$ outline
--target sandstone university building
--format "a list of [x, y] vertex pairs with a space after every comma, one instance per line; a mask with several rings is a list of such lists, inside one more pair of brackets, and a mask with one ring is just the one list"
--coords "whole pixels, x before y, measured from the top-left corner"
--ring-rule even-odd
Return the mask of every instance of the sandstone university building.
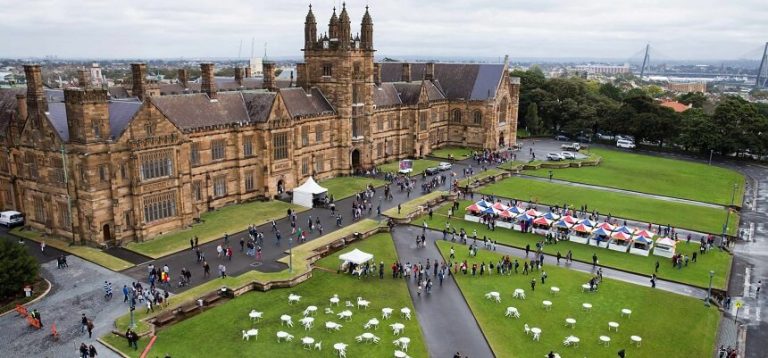
[[235, 78], [215, 78], [213, 64], [203, 63], [199, 84], [188, 80], [186, 70], [179, 70], [179, 83], [165, 85], [146, 83], [146, 65], [133, 63], [131, 88], [104, 88], [90, 86], [83, 70], [78, 86], [56, 91], [43, 88], [40, 65], [25, 65], [27, 89], [0, 89], [0, 206], [4, 209], [24, 212], [29, 227], [79, 243], [95, 245], [144, 240], [192, 224], [201, 213], [232, 204], [268, 197], [300, 185], [309, 175], [319, 179], [351, 174], [354, 170], [408, 157], [422, 157], [443, 146], [460, 146], [494, 150], [515, 143], [518, 108], [519, 81], [509, 78], [507, 64], [473, 64], [374, 62], [373, 21], [366, 7], [359, 35], [352, 33], [346, 8], [331, 17], [327, 33], [319, 33], [311, 6], [305, 20], [304, 62], [298, 64], [295, 84], [276, 81], [274, 64], [264, 64], [264, 79], [250, 77], [250, 72], [236, 67]]

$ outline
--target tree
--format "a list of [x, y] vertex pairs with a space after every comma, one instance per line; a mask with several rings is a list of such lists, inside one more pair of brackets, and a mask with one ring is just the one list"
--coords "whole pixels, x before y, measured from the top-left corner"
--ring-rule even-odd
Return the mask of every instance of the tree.
[[0, 299], [4, 299], [13, 297], [21, 292], [24, 286], [33, 283], [38, 275], [39, 266], [35, 259], [28, 253], [24, 245], [20, 245], [9, 240], [0, 240]]
[[682, 103], [692, 105], [693, 108], [702, 108], [707, 101], [707, 97], [703, 93], [697, 92], [688, 92], [677, 97], [677, 100]]
[[541, 120], [538, 114], [538, 105], [535, 103], [533, 103], [528, 106], [528, 109], [525, 116], [526, 126], [530, 134], [539, 134], [540, 129], [541, 125]]

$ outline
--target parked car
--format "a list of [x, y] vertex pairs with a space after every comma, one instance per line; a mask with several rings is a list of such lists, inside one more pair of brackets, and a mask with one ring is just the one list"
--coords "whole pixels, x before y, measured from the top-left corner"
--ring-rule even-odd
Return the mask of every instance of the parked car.
[[567, 136], [562, 134], [557, 134], [559, 135], [554, 136], [554, 139], [558, 141], [568, 141], [570, 140]]
[[611, 134], [603, 133], [598, 132], [596, 135], [597, 135], [598, 139], [602, 140], [606, 140], [611, 141], [617, 138], [615, 136]]
[[438, 173], [439, 173], [439, 169], [436, 167], [429, 167], [425, 169], [425, 173], [428, 175], [434, 175]]
[[629, 140], [623, 139], [618, 139], [616, 145], [619, 148], [633, 149], [636, 147], [634, 142]]
[[24, 218], [23, 214], [17, 211], [4, 211], [0, 213], [0, 225], [3, 225], [9, 228], [15, 226], [24, 224]]
[[440, 162], [438, 165], [438, 169], [442, 171], [450, 170], [452, 168], [452, 164], [447, 162]]
[[573, 143], [569, 144], [565, 144], [561, 145], [561, 149], [565, 151], [572, 151], [577, 152], [581, 149], [581, 145], [578, 143]]
[[564, 159], [559, 153], [553, 152], [551, 152], [547, 154], [547, 159], [551, 161], [561, 161]]
[[591, 136], [587, 135], [580, 135], [576, 138], [579, 142], [584, 143], [591, 143], [592, 139], [591, 140]]
[[564, 152], [560, 153], [561, 157], [563, 157], [563, 159], [576, 159], [576, 157], [575, 153], [566, 151], [567, 152]]

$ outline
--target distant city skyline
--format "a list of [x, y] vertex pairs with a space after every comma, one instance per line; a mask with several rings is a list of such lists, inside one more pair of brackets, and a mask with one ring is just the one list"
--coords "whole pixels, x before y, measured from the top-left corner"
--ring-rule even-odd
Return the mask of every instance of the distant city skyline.
[[[535, 2], [476, 0], [408, 1], [402, 0], [370, 1], [346, 1], [354, 35], [358, 30], [367, 3], [374, 22], [374, 43], [378, 57], [447, 58], [454, 57], [501, 58], [507, 53], [512, 60], [538, 58], [597, 58], [623, 61], [636, 59], [647, 42], [652, 46], [652, 56], [659, 60], [696, 60], [759, 59], [763, 45], [768, 39], [768, 10], [763, 1], [747, 0], [724, 2], [715, 0], [629, 1], [540, 0]], [[278, 2], [234, 0], [204, 1], [166, 1], [138, 0], [127, 2], [84, 0], [30, 0], [22, 1], [0, 0], [5, 15], [0, 30], [0, 43], [5, 44], [1, 57], [118, 58], [249, 58], [253, 39], [255, 56], [262, 56], [267, 42], [267, 54], [272, 57], [301, 57], [304, 19], [309, 1], [286, 0]], [[313, 1], [312, 5], [320, 33], [325, 32], [334, 5], [340, 13], [341, 2], [336, 1]]]

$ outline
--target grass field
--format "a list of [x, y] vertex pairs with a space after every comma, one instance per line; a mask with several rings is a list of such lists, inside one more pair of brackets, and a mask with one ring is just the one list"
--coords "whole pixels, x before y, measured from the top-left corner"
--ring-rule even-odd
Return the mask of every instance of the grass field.
[[[388, 325], [395, 322], [404, 323], [406, 327], [403, 335], [412, 339], [407, 353], [414, 357], [426, 357], [427, 353], [418, 322], [414, 319], [410, 321], [402, 321], [396, 314], [386, 321], [381, 319], [381, 307], [391, 307], [397, 309], [404, 307], [413, 308], [406, 284], [403, 280], [393, 280], [390, 275], [381, 280], [377, 277], [359, 280], [344, 274], [338, 274], [321, 270], [315, 270], [311, 279], [295, 287], [288, 289], [275, 289], [265, 292], [251, 292], [159, 331], [157, 340], [149, 356], [168, 354], [174, 357], [188, 357], [199, 356], [201, 352], [214, 352], [221, 357], [249, 356], [288, 357], [302, 356], [325, 357], [335, 357], [333, 345], [340, 342], [348, 344], [347, 357], [358, 356], [381, 357], [390, 356], [394, 350], [392, 343], [395, 337]], [[397, 259], [392, 240], [388, 234], [378, 234], [358, 243], [350, 245], [340, 252], [346, 252], [355, 248], [374, 254], [375, 260], [390, 263]], [[370, 309], [351, 308], [353, 315], [351, 321], [341, 321], [334, 315], [326, 315], [324, 311], [332, 294], [338, 294], [342, 301], [341, 307], [332, 307], [337, 312], [345, 309], [343, 302], [347, 300], [355, 301], [359, 295], [372, 302]], [[375, 316], [381, 321], [379, 328], [367, 330], [381, 338], [380, 344], [357, 343], [354, 337], [366, 331], [362, 325]], [[303, 311], [310, 304], [318, 307], [313, 328], [307, 331], [298, 323]], [[322, 342], [322, 352], [302, 350], [301, 338], [307, 336]], [[339, 263], [338, 252], [315, 263], [326, 269], [335, 271]], [[128, 351], [126, 341], [113, 335], [104, 339], [134, 357], [138, 356], [140, 351]], [[241, 340], [241, 330], [259, 328], [258, 339]], [[295, 336], [292, 342], [277, 343], [276, 332], [282, 330]], [[329, 332], [324, 328], [325, 321], [333, 321], [344, 325], [339, 332]], [[256, 323], [250, 321], [248, 314], [252, 309], [264, 312], [264, 319]], [[279, 318], [283, 314], [292, 315], [294, 327], [281, 326]], [[300, 304], [288, 305], [287, 296], [292, 293], [302, 296]]]
[[114, 271], [120, 271], [135, 266], [129, 262], [108, 254], [101, 250], [93, 247], [81, 245], [70, 245], [69, 242], [59, 238], [43, 237], [40, 232], [24, 229], [18, 227], [11, 230], [12, 234], [31, 240], [38, 242], [44, 241], [46, 245], [63, 251], [99, 265]]
[[179, 230], [159, 236], [147, 241], [135, 243], [129, 243], [125, 248], [153, 258], [159, 258], [189, 248], [189, 239], [197, 235], [200, 244], [206, 243], [222, 237], [226, 233], [232, 234], [246, 229], [249, 224], [259, 225], [287, 216], [287, 209], [291, 208], [298, 211], [303, 211], [307, 208], [278, 201], [269, 201], [267, 202], [252, 202], [229, 206], [213, 211], [201, 214], [201, 218], [203, 222], [186, 229]]
[[[599, 166], [591, 167], [561, 169], [554, 171], [554, 177], [558, 179], [629, 190], [726, 205], [730, 204], [734, 184], [738, 185], [734, 202], [740, 207], [744, 193], [744, 177], [738, 172], [720, 167], [687, 161], [677, 160], [604, 149], [592, 149], [589, 153], [600, 155], [603, 160]], [[548, 176], [548, 171], [531, 170], [524, 173], [530, 175], [544, 177]]]
[[[614, 251], [604, 248], [599, 248], [569, 241], [562, 241], [557, 244], [544, 245], [544, 253], [555, 255], [559, 251], [564, 257], [569, 250], [573, 251], [573, 259], [590, 263], [593, 252], [597, 255], [600, 265], [614, 268], [649, 276], [653, 273], [656, 261], [660, 261], [660, 268], [657, 274], [660, 278], [684, 283], [706, 288], [709, 282], [709, 270], [716, 271], [713, 280], [713, 287], [724, 289], [728, 278], [731, 265], [732, 256], [724, 252], [715, 249], [704, 255], [698, 255], [698, 263], [691, 263], [679, 270], [672, 268], [670, 259], [652, 255], [648, 257]], [[487, 236], [501, 244], [521, 248], [529, 244], [533, 251], [536, 243], [543, 240], [543, 236], [501, 228], [491, 231], [484, 225], [463, 220], [464, 208], [472, 203], [469, 201], [461, 201], [459, 215], [451, 219], [450, 223], [457, 231], [464, 227], [471, 237], [473, 230], [477, 230], [478, 237]], [[431, 221], [426, 215], [413, 222], [420, 224], [424, 220], [433, 228], [444, 228], [447, 220], [448, 204], [434, 211]], [[699, 250], [699, 245], [694, 243], [687, 244], [683, 241], [678, 246], [678, 252], [691, 256], [693, 252]]]
[[449, 159], [452, 154], [454, 160], [462, 160], [472, 157], [473, 150], [468, 148], [456, 147], [447, 147], [432, 151], [429, 156], [440, 158]]
[[[431, 167], [436, 167], [439, 163], [438, 161], [423, 159], [417, 159], [413, 160], [413, 164], [411, 176], [417, 175], [422, 173], [426, 168]], [[399, 161], [395, 161], [389, 163], [383, 164], [379, 166], [380, 171], [384, 172], [388, 172], [397, 173], [399, 169]]]
[[438, 198], [443, 195], [447, 195], [449, 193], [445, 191], [435, 191], [430, 193], [401, 204], [401, 209], [399, 214], [397, 207], [386, 210], [383, 214], [388, 217], [401, 219], [405, 218], [410, 214], [414, 212], [420, 206], [430, 201]]
[[322, 181], [319, 184], [323, 187], [327, 188], [329, 195], [333, 195], [335, 200], [339, 200], [353, 195], [366, 189], [367, 185], [371, 184], [376, 187], [386, 184], [386, 181], [379, 179], [350, 176], [345, 177], [338, 177]]
[[484, 171], [480, 171], [480, 172], [465, 179], [458, 180], [458, 187], [465, 187], [470, 184], [477, 180], [482, 180], [488, 177], [495, 176], [504, 172], [504, 170], [493, 168]]
[[[589, 210], [597, 210], [603, 215], [609, 214], [618, 217], [689, 229], [691, 230], [718, 234], [722, 232], [726, 212], [725, 210], [648, 198], [630, 194], [613, 193], [594, 189], [576, 187], [560, 184], [513, 177], [481, 188], [480, 192], [487, 194], [550, 205], [562, 205], [566, 203], [577, 208], [584, 204], [588, 205]], [[728, 232], [732, 235], [737, 234], [739, 215], [732, 212]]]
[[[458, 274], [456, 280], [497, 357], [544, 357], [552, 350], [564, 357], [615, 357], [618, 350], [626, 349], [626, 357], [707, 357], [712, 355], [719, 318], [717, 307], [705, 307], [700, 300], [605, 278], [597, 293], [582, 293], [580, 285], [588, 281], [590, 275], [545, 264], [544, 268], [549, 278], [542, 285], [538, 271], [529, 276], [519, 275], [504, 276], [494, 275], [475, 276]], [[468, 263], [497, 262], [501, 256], [481, 249], [476, 258], [467, 258], [463, 249], [457, 256], [458, 261], [466, 259]], [[542, 329], [541, 339], [537, 342], [524, 333], [524, 324]], [[565, 347], [562, 342], [571, 334], [581, 339], [577, 347]], [[501, 292], [501, 304], [485, 299], [484, 294], [492, 291]], [[520, 319], [504, 317], [507, 306], [516, 307], [520, 313]], [[524, 288], [527, 298], [522, 301], [511, 297], [515, 288]], [[630, 344], [630, 335], [642, 336], [641, 348]], [[610, 347], [601, 346], [598, 339], [602, 334], [611, 338]], [[620, 324], [618, 332], [609, 332], [607, 323], [613, 321]], [[445, 257], [451, 243], [437, 242]], [[542, 307], [542, 299], [553, 302], [551, 310], [545, 311]], [[566, 327], [564, 320], [570, 317], [576, 320], [575, 328]], [[632, 310], [631, 317], [621, 317], [620, 311], [625, 308]], [[588, 312], [582, 311], [582, 303], [590, 303], [594, 307]], [[557, 286], [561, 290], [556, 296], [550, 293], [551, 286]], [[531, 291], [530, 279], [537, 279], [536, 291]]]

